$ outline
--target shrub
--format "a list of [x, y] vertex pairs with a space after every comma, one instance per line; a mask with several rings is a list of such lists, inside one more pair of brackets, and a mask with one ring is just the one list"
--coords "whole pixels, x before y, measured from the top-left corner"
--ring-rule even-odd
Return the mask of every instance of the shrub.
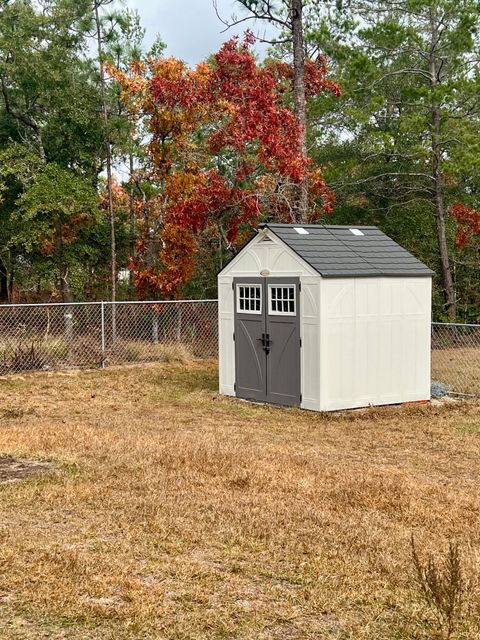
[[418, 554], [412, 533], [411, 543], [412, 557], [415, 572], [417, 585], [421, 595], [436, 617], [442, 634], [445, 639], [449, 640], [462, 619], [464, 599], [466, 587], [462, 566], [462, 557], [457, 543], [450, 542], [445, 558], [439, 562], [430, 555], [423, 563]]

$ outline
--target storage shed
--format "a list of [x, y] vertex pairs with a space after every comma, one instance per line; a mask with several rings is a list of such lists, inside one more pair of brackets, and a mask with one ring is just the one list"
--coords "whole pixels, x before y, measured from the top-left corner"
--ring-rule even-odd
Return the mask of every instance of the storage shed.
[[257, 234], [218, 274], [220, 393], [246, 399], [321, 411], [428, 400], [430, 395], [431, 270], [373, 225], [351, 228], [345, 226], [265, 224], [260, 227]]

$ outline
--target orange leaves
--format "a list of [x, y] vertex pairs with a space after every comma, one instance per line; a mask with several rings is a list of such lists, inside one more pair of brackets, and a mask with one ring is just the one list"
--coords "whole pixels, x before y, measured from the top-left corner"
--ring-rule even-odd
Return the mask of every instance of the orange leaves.
[[457, 246], [463, 246], [467, 244], [472, 244], [480, 250], [480, 210], [471, 207], [467, 207], [464, 203], [455, 203], [450, 207], [449, 212], [455, 219], [458, 224], [456, 239]]
[[[174, 58], [162, 58], [133, 66], [127, 74], [111, 69], [110, 73], [117, 79], [133, 115], [146, 126], [148, 141], [149, 179], [155, 192], [157, 204], [142, 217], [149, 222], [141, 225], [142, 237], [138, 245], [135, 271], [138, 285], [143, 290], [161, 290], [164, 295], [178, 295], [182, 286], [192, 275], [198, 233], [218, 233], [222, 242], [233, 244], [265, 214], [287, 220], [292, 214], [291, 202], [296, 187], [306, 179], [310, 187], [312, 216], [316, 218], [321, 211], [332, 211], [334, 197], [327, 187], [318, 168], [312, 169], [310, 160], [301, 151], [299, 122], [284, 103], [285, 82], [291, 80], [292, 68], [280, 62], [259, 67], [251, 50], [254, 38], [248, 31], [243, 41], [233, 38], [224, 44], [210, 62], [204, 62], [193, 68]], [[339, 94], [338, 87], [326, 78], [327, 69], [323, 57], [316, 62], [306, 64], [307, 91], [311, 96], [325, 89]]]
[[185, 110], [196, 109], [197, 106], [203, 107], [208, 101], [208, 85], [213, 72], [207, 65], [203, 64], [191, 69], [183, 62], [174, 58], [169, 58], [150, 63], [153, 76], [150, 82], [150, 91], [155, 103], [165, 109], [174, 109], [180, 106]]
[[197, 185], [198, 177], [193, 171], [187, 169], [186, 171], [178, 171], [170, 175], [165, 187], [165, 193], [173, 202], [184, 201], [191, 197], [196, 186]]
[[320, 168], [317, 168], [308, 172], [309, 190], [309, 222], [315, 222], [318, 218], [318, 212], [317, 207], [320, 207], [323, 212], [328, 214], [333, 212], [336, 196], [329, 188], [325, 182]]
[[[328, 69], [325, 56], [319, 55], [316, 61], [309, 60], [305, 60], [305, 83], [306, 97], [311, 98], [326, 90], [337, 96], [341, 96], [341, 87], [336, 83], [328, 79]], [[284, 62], [275, 60], [268, 63], [269, 67], [278, 80], [285, 79], [290, 83], [293, 79], [293, 70], [291, 65]]]
[[192, 232], [177, 225], [172, 223], [166, 223], [163, 229], [163, 235], [164, 248], [161, 254], [164, 268], [160, 276], [160, 289], [165, 297], [178, 298], [181, 292], [182, 286], [192, 277], [194, 270], [194, 257], [197, 247], [195, 238]]
[[[129, 201], [128, 194], [122, 185], [112, 178], [112, 193], [113, 205], [114, 211], [126, 210], [129, 205]], [[105, 187], [100, 194], [100, 208], [105, 211], [108, 211], [108, 191]]]

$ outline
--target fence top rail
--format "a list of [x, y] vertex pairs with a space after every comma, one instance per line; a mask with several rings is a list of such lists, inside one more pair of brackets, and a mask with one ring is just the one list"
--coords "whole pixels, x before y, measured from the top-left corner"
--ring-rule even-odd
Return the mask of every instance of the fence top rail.
[[92, 305], [103, 306], [108, 305], [112, 306], [123, 305], [150, 305], [170, 304], [217, 303], [218, 299], [202, 299], [200, 300], [165, 300], [143, 301], [96, 301], [74, 302], [39, 303], [24, 303], [18, 304], [14, 303], [6, 304], [0, 304], [0, 309], [9, 308], [27, 308], [50, 307], [81, 306]]
[[480, 329], [480, 324], [468, 323], [449, 323], [435, 322], [431, 322], [432, 326], [449, 327], [475, 327]]

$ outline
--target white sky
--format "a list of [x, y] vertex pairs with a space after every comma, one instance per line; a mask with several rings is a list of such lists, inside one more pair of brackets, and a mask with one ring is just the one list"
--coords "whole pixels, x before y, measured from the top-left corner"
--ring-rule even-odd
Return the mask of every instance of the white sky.
[[[277, 31], [265, 23], [255, 25], [253, 21], [247, 21], [223, 33], [225, 26], [218, 20], [211, 0], [126, 0], [126, 6], [137, 9], [141, 17], [142, 24], [146, 29], [146, 46], [148, 47], [158, 33], [167, 45], [166, 54], [178, 57], [192, 65], [218, 50], [222, 43], [235, 34], [241, 34], [249, 27], [256, 33], [262, 35], [266, 32], [271, 36]], [[241, 5], [233, 0], [217, 0], [219, 14], [228, 21], [234, 13], [237, 17], [245, 16], [246, 12]], [[257, 44], [256, 48], [261, 55], [266, 49], [265, 45]]]

